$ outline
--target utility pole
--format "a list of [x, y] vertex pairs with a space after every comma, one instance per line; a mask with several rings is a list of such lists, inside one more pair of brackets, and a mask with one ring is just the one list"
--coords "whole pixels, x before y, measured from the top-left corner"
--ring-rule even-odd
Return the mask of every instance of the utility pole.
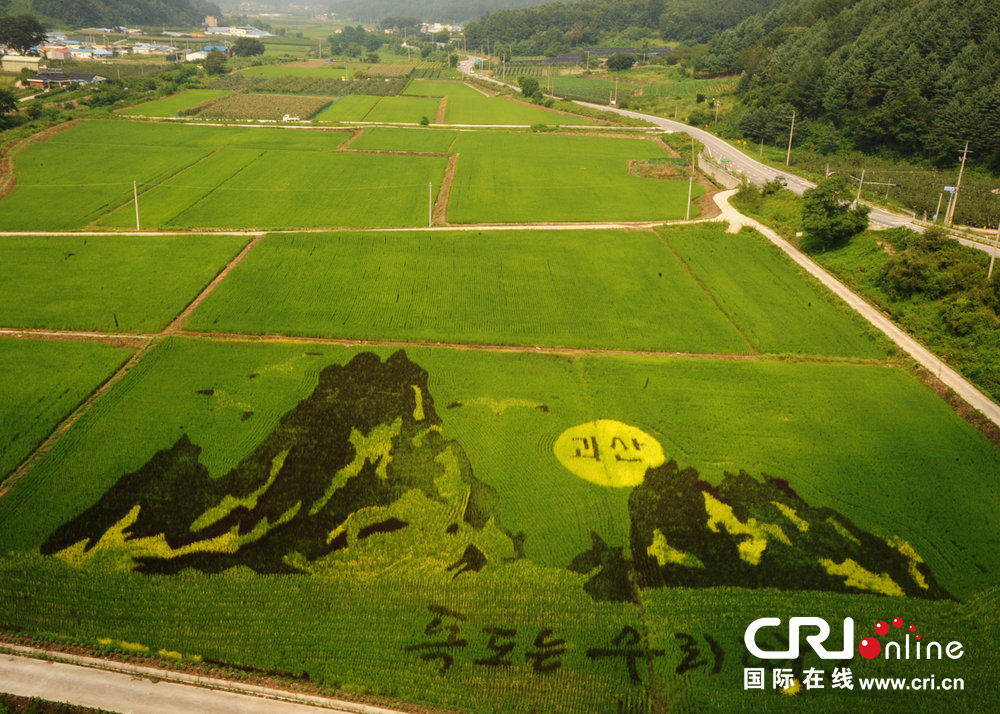
[[692, 149], [691, 172], [689, 176], [689, 188], [686, 209], [685, 220], [690, 220], [690, 213], [693, 183], [693, 176], [695, 169], [695, 150], [694, 139], [692, 136]]
[[991, 256], [988, 273], [987, 280], [990, 280], [993, 270], [997, 252], [998, 243], [1000, 243], [1000, 223], [998, 223], [997, 231], [994, 239], [994, 243], [993, 250]]
[[138, 199], [137, 188], [137, 184], [135, 180], [133, 182], [134, 197], [136, 220], [136, 230], [139, 231], [141, 230], [140, 221], [139, 204]]
[[969, 142], [967, 140], [961, 159], [961, 165], [954, 193], [953, 192], [945, 220], [945, 222], [948, 226], [952, 223], [958, 194], [960, 189], [965, 164], [968, 151], [968, 146]]
[[433, 196], [432, 182], [428, 182], [428, 228], [432, 228], [432, 194]]
[[789, 139], [788, 147], [786, 155], [786, 166], [790, 166], [790, 155], [791, 151], [795, 120], [795, 112], [793, 109], [793, 113], [791, 117], [791, 123]]
[[937, 219], [940, 214], [940, 207], [943, 200], [943, 191], [939, 196], [939, 200], [934, 215], [934, 219], [937, 220]]
[[715, 113], [715, 119], [714, 123], [717, 124], [719, 115], [720, 104], [721, 104], [719, 100], [716, 97], [714, 100], [716, 112]]
[[860, 202], [862, 190], [864, 183], [865, 169], [863, 169], [861, 177], [859, 181], [859, 185], [857, 195], [855, 202], [855, 207]]

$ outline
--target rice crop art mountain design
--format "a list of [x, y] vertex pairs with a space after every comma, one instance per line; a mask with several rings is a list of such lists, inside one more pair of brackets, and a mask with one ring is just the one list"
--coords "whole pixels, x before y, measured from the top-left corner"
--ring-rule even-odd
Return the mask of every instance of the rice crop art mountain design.
[[718, 487], [700, 479], [696, 468], [680, 469], [674, 460], [648, 470], [629, 496], [630, 548], [613, 548], [592, 532], [593, 548], [574, 559], [569, 569], [593, 575], [583, 587], [596, 600], [633, 600], [632, 583], [641, 588], [734, 586], [876, 594], [937, 599], [951, 597], [937, 583], [921, 557], [907, 541], [897, 537], [883, 538], [860, 529], [836, 510], [808, 505], [785, 481], [765, 476], [761, 482], [743, 471], [737, 474], [726, 473]]
[[[42, 554], [57, 554], [70, 562], [92, 562], [149, 573], [174, 574], [187, 567], [212, 573], [243, 565], [259, 573], [309, 572], [309, 563], [377, 533], [404, 531], [410, 524], [406, 510], [389, 517], [385, 510], [416, 490], [455, 519], [439, 526], [450, 534], [458, 533], [460, 521], [477, 530], [491, 522], [495, 491], [474, 477], [466, 455], [458, 442], [446, 440], [427, 385], [428, 374], [399, 350], [384, 362], [372, 353], [360, 353], [344, 365], [330, 365], [321, 372], [316, 390], [283, 416], [259, 447], [226, 475], [214, 480], [199, 460], [200, 448], [183, 435], [171, 448], [158, 452], [138, 470], [123, 476], [90, 508], [54, 531], [41, 548]], [[484, 567], [486, 555], [471, 542], [453, 569], [456, 574]], [[415, 519], [428, 508], [413, 508]]]

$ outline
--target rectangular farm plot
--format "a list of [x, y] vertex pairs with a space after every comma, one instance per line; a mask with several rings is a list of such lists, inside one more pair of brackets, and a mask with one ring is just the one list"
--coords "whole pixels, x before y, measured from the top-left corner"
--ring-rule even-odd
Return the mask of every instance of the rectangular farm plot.
[[353, 338], [655, 350], [701, 353], [748, 353], [751, 348], [653, 232], [584, 231], [481, 232], [302, 235], [268, 235], [193, 315], [188, 325], [193, 329], [247, 333], [273, 333]]
[[[254, 163], [268, 152], [260, 149], [225, 148], [215, 151], [186, 169], [165, 181], [151, 187], [145, 187], [139, 196], [141, 225], [146, 228], [170, 226], [175, 218], [192, 206], [204, 199], [242, 171], [251, 170]], [[135, 204], [131, 202], [97, 222], [103, 226], [130, 227], [135, 225]]]
[[19, 465], [64, 417], [131, 355], [132, 350], [103, 344], [84, 342], [26, 339], [0, 339], [0, 428], [0, 481]]
[[403, 94], [422, 96], [447, 96], [445, 122], [450, 124], [530, 126], [536, 124], [561, 125], [584, 125], [600, 123], [593, 119], [549, 110], [501, 96], [491, 97], [461, 82], [426, 80], [414, 80], [407, 88]]
[[370, 226], [409, 226], [425, 224], [427, 220], [429, 189], [436, 198], [447, 163], [446, 157], [357, 154], [332, 152], [316, 153], [270, 151], [254, 161], [251, 168], [237, 173], [201, 200], [171, 220], [170, 226], [181, 228], [232, 227], [266, 229], [284, 229], [306, 227]]
[[25, 231], [40, 230], [57, 230], [79, 228], [132, 201], [134, 180], [143, 185], [156, 184], [191, 166], [208, 154], [206, 149], [180, 146], [159, 146], [127, 147], [74, 141], [66, 136], [74, 133], [72, 129], [63, 134], [33, 145], [18, 154], [15, 160], [17, 183], [13, 191], [0, 201], [0, 224], [7, 230]]
[[11, 236], [0, 239], [0, 327], [98, 330], [113, 332], [141, 332], [158, 331], [168, 324], [239, 251], [249, 239], [242, 236], [57, 236], [35, 237]]
[[435, 153], [448, 153], [457, 135], [457, 131], [426, 128], [410, 129], [398, 128], [372, 127], [365, 129], [361, 135], [351, 143], [349, 148], [353, 150], [418, 152]]
[[381, 97], [366, 95], [345, 95], [338, 98], [334, 98], [333, 103], [313, 118], [317, 121], [363, 121], [369, 112], [378, 104]]
[[154, 117], [171, 117], [178, 116], [184, 110], [190, 109], [208, 101], [220, 98], [228, 94], [230, 90], [196, 89], [191, 89], [148, 102], [123, 110], [120, 114]]
[[373, 122], [402, 123], [408, 123], [417, 124], [424, 118], [434, 123], [438, 108], [439, 100], [435, 98], [400, 96], [388, 96], [381, 99], [365, 117], [365, 121]]
[[[215, 127], [118, 121], [82, 123], [42, 143], [27, 147], [16, 159], [19, 185], [0, 205], [0, 219], [9, 229], [32, 230], [75, 228], [99, 221], [101, 225], [124, 227], [135, 226], [131, 176], [138, 178], [142, 228], [295, 228], [303, 226], [425, 225], [429, 182], [435, 196], [445, 173], [446, 157], [351, 155], [334, 151], [352, 135], [350, 131], [326, 129], [304, 131], [275, 128]], [[65, 173], [65, 166], [82, 158], [108, 170], [76, 175]], [[53, 190], [60, 190], [60, 201], [52, 202]]]
[[755, 232], [728, 234], [718, 228], [675, 228], [663, 227], [659, 232], [699, 281], [713, 296], [718, 305], [733, 321], [757, 350], [767, 353], [786, 353], [882, 359], [890, 354], [892, 347], [888, 340], [792, 262], [775, 246]]
[[227, 95], [211, 101], [199, 106], [192, 116], [212, 118], [262, 120], [278, 121], [287, 116], [305, 120], [311, 118], [331, 103], [331, 98], [325, 97], [285, 94], [245, 93], [240, 92]]
[[265, 77], [269, 78], [290, 76], [299, 77], [322, 78], [338, 78], [347, 76], [347, 71], [344, 67], [329, 63], [319, 66], [308, 63], [280, 63], [282, 64], [265, 65], [248, 68], [239, 72], [240, 76], [255, 77]]
[[[460, 134], [450, 151], [460, 154], [448, 209], [448, 220], [457, 223], [540, 221], [649, 221], [684, 218], [688, 189], [687, 180], [642, 177], [629, 174], [629, 161], [666, 157], [667, 153], [660, 144], [651, 140], [546, 134], [469, 132]], [[695, 184], [693, 197], [705, 191]]]

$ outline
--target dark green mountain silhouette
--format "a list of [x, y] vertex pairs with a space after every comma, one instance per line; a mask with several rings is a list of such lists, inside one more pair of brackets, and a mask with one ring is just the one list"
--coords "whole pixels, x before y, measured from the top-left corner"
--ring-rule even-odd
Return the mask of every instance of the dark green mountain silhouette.
[[[187, 567], [214, 573], [242, 564], [260, 573], [298, 573], [295, 562], [320, 558], [348, 545], [347, 520], [362, 509], [390, 506], [413, 488], [444, 504], [459, 491], [465, 501], [464, 522], [480, 529], [492, 516], [495, 491], [475, 478], [461, 445], [440, 436], [441, 423], [427, 387], [427, 373], [400, 350], [383, 362], [373, 353], [360, 353], [347, 364], [326, 366], [313, 393], [284, 415], [259, 447], [228, 474], [214, 480], [199, 460], [200, 448], [183, 436], [169, 449], [157, 453], [141, 468], [122, 477], [96, 504], [55, 531], [40, 548], [45, 555], [71, 549], [86, 553], [96, 547], [126, 555], [136, 571], [173, 574]], [[405, 530], [408, 522], [394, 517], [361, 529], [358, 539]]]
[[909, 544], [899, 539], [883, 539], [855, 527], [848, 519], [832, 509], [811, 507], [783, 480], [766, 477], [761, 482], [742, 471], [736, 475], [727, 473], [718, 488], [700, 479], [695, 468], [681, 469], [672, 461], [647, 472], [644, 481], [629, 495], [631, 568], [623, 568], [624, 549], [610, 549], [595, 535], [593, 548], [575, 559], [570, 568], [582, 572], [601, 566], [584, 588], [597, 600], [621, 600], [629, 591], [629, 570], [638, 588], [729, 586], [867, 593], [936, 599], [950, 597], [936, 582], [926, 565]]

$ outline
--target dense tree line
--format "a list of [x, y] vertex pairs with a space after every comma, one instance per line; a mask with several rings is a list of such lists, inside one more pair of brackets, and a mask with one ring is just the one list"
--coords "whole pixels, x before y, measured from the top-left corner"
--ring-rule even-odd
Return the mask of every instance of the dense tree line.
[[778, 0], [718, 0], [709, 4], [698, 0], [582, 0], [578, 2], [556, 2], [520, 10], [502, 10], [491, 13], [467, 25], [466, 33], [470, 47], [489, 41], [513, 45], [515, 54], [557, 54], [573, 47], [597, 44], [606, 38], [624, 34], [638, 38], [645, 37], [692, 42], [706, 42], [723, 30], [734, 26], [751, 15], [769, 10], [778, 4]]
[[538, 4], [545, 0], [333, 0], [329, 9], [340, 17], [373, 24], [381, 20], [392, 17], [408, 17], [415, 16], [419, 21], [434, 22], [463, 23], [497, 9], [522, 8]]
[[943, 165], [955, 163], [967, 139], [978, 160], [1000, 170], [1000, 17], [995, 0], [792, 0], [768, 13], [752, 17], [715, 38], [698, 68], [707, 73], [743, 73], [738, 93], [749, 108], [742, 127], [747, 136], [767, 138], [793, 109], [805, 121], [802, 127], [818, 145], [836, 146], [841, 138], [862, 151], [927, 157]]
[[218, 6], [206, 0], [30, 0], [34, 12], [61, 24], [74, 27], [149, 24], [185, 25], [200, 24], [207, 15], [222, 16]]

